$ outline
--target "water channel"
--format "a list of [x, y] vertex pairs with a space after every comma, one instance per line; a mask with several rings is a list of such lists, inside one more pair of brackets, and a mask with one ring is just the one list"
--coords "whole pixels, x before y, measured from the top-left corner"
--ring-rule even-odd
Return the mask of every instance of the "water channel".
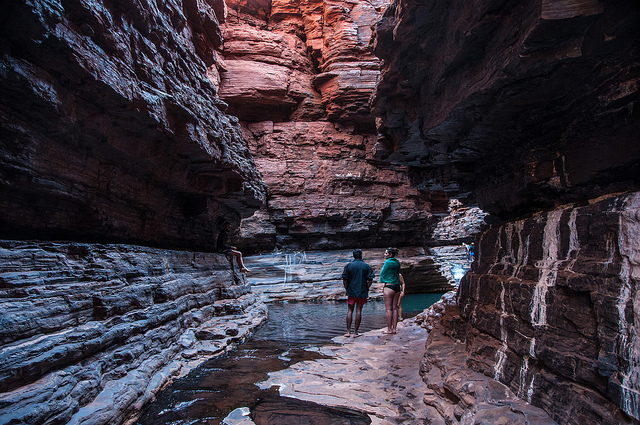
[[[254, 334], [250, 339], [231, 352], [202, 364], [188, 375], [176, 381], [159, 394], [154, 402], [144, 410], [136, 425], [203, 425], [220, 424], [233, 411], [240, 408], [250, 408], [251, 418], [257, 425], [272, 425], [303, 424], [316, 425], [366, 424], [371, 423], [369, 417], [361, 412], [327, 407], [304, 401], [279, 396], [276, 389], [262, 390], [255, 384], [266, 379], [269, 372], [284, 369], [297, 362], [322, 357], [314, 347], [332, 343], [332, 338], [343, 335], [345, 331], [345, 317], [347, 308], [345, 302], [297, 302], [269, 304], [269, 318]], [[383, 328], [386, 324], [383, 301], [375, 300], [365, 304], [360, 332]], [[408, 294], [403, 301], [404, 318], [413, 317], [438, 300], [442, 294]]]

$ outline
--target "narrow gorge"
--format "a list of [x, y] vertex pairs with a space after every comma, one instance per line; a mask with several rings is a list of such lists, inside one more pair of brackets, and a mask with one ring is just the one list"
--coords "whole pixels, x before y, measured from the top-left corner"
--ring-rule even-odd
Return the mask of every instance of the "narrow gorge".
[[[640, 424], [640, 138], [640, 6], [637, 2], [585, 0], [483, 0], [472, 5], [458, 0], [134, 0], [8, 0], [0, 5], [0, 366], [0, 424], [132, 424], [159, 391], [207, 360], [235, 349], [267, 318], [270, 301], [298, 299], [342, 299], [338, 254], [359, 247], [373, 257], [388, 245], [405, 251], [403, 273], [423, 292], [455, 289], [416, 320], [411, 336], [426, 329], [424, 340], [410, 340], [422, 359], [414, 365], [427, 389], [418, 399], [423, 423], [442, 424], [497, 423]], [[288, 276], [293, 285], [268, 288], [275, 265], [260, 259], [260, 253], [309, 255], [305, 274]], [[227, 220], [238, 230], [232, 239], [254, 265], [246, 275], [214, 247], [221, 225]], [[476, 242], [474, 263], [461, 269], [465, 243]], [[373, 423], [403, 423], [369, 411]]]

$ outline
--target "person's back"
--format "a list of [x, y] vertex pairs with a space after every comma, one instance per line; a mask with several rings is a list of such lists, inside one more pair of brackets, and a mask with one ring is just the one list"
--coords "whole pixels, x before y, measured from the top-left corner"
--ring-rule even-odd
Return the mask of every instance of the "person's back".
[[363, 305], [367, 302], [369, 288], [373, 282], [375, 275], [372, 268], [362, 260], [362, 252], [359, 248], [353, 251], [354, 259], [344, 267], [342, 277], [347, 296], [348, 311], [346, 319], [347, 331], [345, 338], [351, 335], [350, 331], [354, 306], [356, 312], [354, 337], [359, 336], [358, 330], [361, 320], [361, 313]]
[[354, 259], [345, 266], [343, 277], [348, 282], [347, 295], [358, 298], [367, 298], [368, 294], [369, 286], [368, 282], [373, 280], [372, 276], [373, 271], [371, 267], [361, 259]]

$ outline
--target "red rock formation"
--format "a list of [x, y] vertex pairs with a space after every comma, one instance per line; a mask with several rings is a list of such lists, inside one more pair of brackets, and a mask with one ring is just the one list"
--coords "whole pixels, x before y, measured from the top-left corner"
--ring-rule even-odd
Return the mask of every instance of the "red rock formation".
[[225, 105], [216, 97], [217, 49], [221, 42], [220, 20], [224, 20], [225, 9], [223, 1], [164, 2], [160, 8], [155, 2], [112, 3], [75, 1], [36, 3], [5, 2], [0, 7], [2, 56], [0, 70], [2, 144], [0, 148], [0, 236], [16, 238], [51, 238], [93, 241], [122, 241], [206, 249], [217, 232], [217, 218], [223, 215], [235, 220], [249, 215], [263, 203], [265, 189], [235, 119], [221, 112]]
[[355, 239], [360, 246], [377, 246], [421, 244], [429, 227], [431, 211], [445, 208], [443, 194], [411, 188], [407, 167], [382, 165], [371, 156], [375, 140], [375, 124], [368, 103], [379, 73], [379, 60], [372, 55], [369, 44], [372, 25], [380, 16], [386, 1], [365, 2], [306, 0], [287, 2], [274, 0], [269, 2], [228, 1], [229, 15], [224, 26], [224, 67], [220, 87], [220, 97], [230, 105], [228, 111], [239, 116], [259, 168], [269, 188], [269, 198], [265, 209], [243, 223], [242, 237], [237, 242], [245, 251], [272, 250], [274, 246], [302, 249], [331, 249], [353, 246]]
[[263, 246], [266, 250], [275, 244], [302, 249], [333, 249], [356, 244], [362, 247], [421, 244], [428, 228], [431, 215], [431, 194], [412, 188], [403, 167], [380, 167], [367, 160], [367, 151], [373, 146], [374, 138], [344, 131], [330, 122], [292, 122], [280, 123], [262, 122], [248, 125], [249, 133], [246, 138], [251, 141], [251, 148], [256, 154], [256, 162], [269, 188], [268, 214], [255, 216], [243, 222], [243, 241], [248, 246]]

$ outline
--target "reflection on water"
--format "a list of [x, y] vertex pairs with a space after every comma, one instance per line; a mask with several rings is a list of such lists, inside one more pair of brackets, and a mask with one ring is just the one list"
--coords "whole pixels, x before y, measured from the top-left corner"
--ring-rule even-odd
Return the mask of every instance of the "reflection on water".
[[[332, 338], [343, 335], [346, 331], [346, 323], [347, 303], [343, 302], [326, 302], [310, 303], [304, 302], [273, 304], [269, 304], [269, 319], [256, 333], [253, 338], [258, 340], [262, 339], [286, 343], [319, 344], [330, 342]], [[364, 332], [385, 327], [386, 323], [385, 306], [382, 300], [369, 301], [363, 308], [362, 319], [359, 332]], [[440, 299], [443, 293], [433, 293], [431, 294], [410, 294], [405, 296], [402, 303], [404, 318], [410, 318], [421, 312]]]
[[[305, 346], [326, 344], [333, 338], [344, 334], [347, 305], [343, 302], [269, 304], [269, 318], [251, 338], [236, 350], [221, 357], [209, 360], [159, 393], [154, 402], [145, 408], [136, 425], [171, 425], [220, 424], [229, 413], [241, 407], [249, 407], [256, 425], [302, 423], [312, 425], [357, 425], [370, 423], [368, 416], [358, 412], [328, 407], [279, 396], [275, 390], [260, 390], [255, 384], [266, 379], [268, 372], [284, 369], [297, 362], [322, 357], [320, 353], [303, 349]], [[384, 303], [380, 301], [371, 301], [364, 306], [361, 331], [379, 329], [386, 325]], [[442, 294], [410, 294], [403, 299], [403, 306], [405, 318], [414, 316], [438, 300]]]

